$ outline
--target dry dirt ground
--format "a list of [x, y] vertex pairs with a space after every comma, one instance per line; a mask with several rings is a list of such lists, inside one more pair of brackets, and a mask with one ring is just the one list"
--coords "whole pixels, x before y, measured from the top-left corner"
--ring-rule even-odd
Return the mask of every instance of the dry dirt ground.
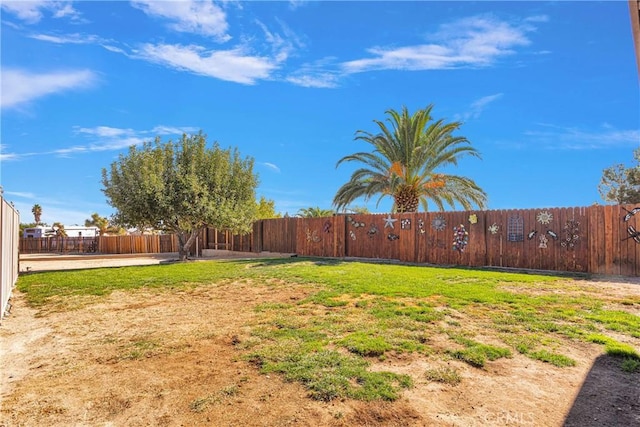
[[[310, 290], [296, 286], [236, 282], [176, 291], [117, 292], [89, 303], [84, 298], [75, 310], [39, 312], [27, 306], [23, 295], [15, 291], [10, 314], [0, 324], [0, 426], [563, 426], [640, 426], [640, 375], [621, 372], [619, 360], [602, 356], [602, 346], [574, 342], [564, 353], [578, 361], [575, 367], [559, 368], [517, 355], [490, 363], [483, 370], [458, 362], [407, 354], [387, 358], [383, 369], [412, 375], [415, 385], [396, 402], [360, 402], [349, 400], [322, 402], [310, 400], [300, 384], [284, 382], [278, 375], [264, 375], [242, 359], [238, 343], [245, 339], [256, 314], [252, 307], [264, 302], [291, 302], [305, 297]], [[448, 365], [455, 367], [463, 376], [458, 386], [428, 382], [423, 373], [428, 369]], [[640, 294], [640, 283], [601, 281], [587, 284], [600, 287], [603, 293], [622, 296]], [[42, 261], [24, 262], [20, 268], [49, 269]], [[158, 263], [167, 259], [136, 258], [135, 263]], [[57, 268], [78, 268], [69, 260], [53, 265]], [[107, 264], [94, 261], [84, 267]], [[118, 265], [125, 261], [112, 259]]]

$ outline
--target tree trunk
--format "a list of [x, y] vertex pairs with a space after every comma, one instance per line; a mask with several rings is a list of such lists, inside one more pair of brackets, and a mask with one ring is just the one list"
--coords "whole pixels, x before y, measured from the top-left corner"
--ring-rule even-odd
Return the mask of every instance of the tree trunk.
[[192, 245], [196, 238], [199, 232], [199, 228], [190, 232], [188, 238], [186, 232], [177, 232], [178, 237], [179, 247], [179, 261], [186, 261], [188, 258], [188, 253], [189, 249]]

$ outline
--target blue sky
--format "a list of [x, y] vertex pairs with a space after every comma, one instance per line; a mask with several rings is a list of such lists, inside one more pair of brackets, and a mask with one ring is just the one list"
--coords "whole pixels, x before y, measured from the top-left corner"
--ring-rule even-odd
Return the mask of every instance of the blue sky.
[[[627, 1], [586, 2], [483, 1], [411, 2], [200, 2], [136, 1], [130, 2], [2, 1], [1, 58], [1, 182], [5, 198], [18, 206], [22, 222], [33, 222], [31, 208], [36, 202], [43, 207], [42, 221], [81, 224], [95, 211], [106, 217], [113, 213], [101, 190], [101, 169], [109, 166], [128, 146], [161, 137], [165, 140], [201, 130], [224, 147], [238, 147], [242, 155], [254, 157], [260, 181], [257, 193], [275, 201], [277, 211], [292, 214], [305, 207], [330, 208], [335, 191], [350, 177], [351, 165], [335, 165], [345, 155], [368, 149], [367, 143], [353, 141], [356, 130], [377, 131], [373, 119], [385, 119], [385, 111], [406, 106], [412, 111], [434, 103], [433, 117], [464, 122], [460, 131], [482, 155], [482, 160], [465, 158], [454, 173], [471, 177], [488, 193], [490, 209], [586, 206], [602, 201], [596, 189], [603, 169], [617, 163], [631, 164], [633, 150], [640, 146], [640, 94]], [[388, 212], [391, 202], [373, 200], [365, 205], [373, 212]]]

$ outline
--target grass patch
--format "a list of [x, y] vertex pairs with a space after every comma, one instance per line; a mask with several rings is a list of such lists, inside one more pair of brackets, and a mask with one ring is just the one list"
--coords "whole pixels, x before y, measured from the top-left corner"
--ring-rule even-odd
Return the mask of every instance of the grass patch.
[[475, 367], [484, 367], [487, 361], [487, 360], [492, 361], [506, 357], [511, 357], [510, 349], [479, 343], [460, 335], [450, 334], [450, 337], [456, 342], [465, 346], [466, 348], [462, 350], [451, 350], [447, 352], [455, 358], [463, 361]]
[[[489, 361], [512, 356], [508, 348], [480, 343], [470, 338], [476, 335], [498, 339], [527, 357], [557, 366], [572, 366], [573, 360], [551, 350], [573, 339], [605, 345], [605, 352], [630, 360], [640, 360], [634, 348], [603, 335], [600, 331], [611, 330], [634, 339], [640, 338], [640, 317], [623, 310], [640, 302], [632, 297], [616, 299], [588, 292], [565, 277], [455, 268], [442, 268], [315, 259], [293, 258], [202, 262], [28, 274], [20, 276], [17, 286], [33, 307], [67, 309], [78, 307], [77, 302], [92, 303], [114, 291], [128, 292], [143, 289], [174, 292], [201, 286], [234, 285], [266, 286], [275, 293], [280, 286], [302, 286], [308, 294], [305, 299], [289, 303], [276, 302], [260, 303], [254, 307], [255, 319], [248, 338], [235, 347], [264, 372], [278, 373], [288, 380], [302, 383], [313, 398], [326, 401], [338, 398], [395, 400], [411, 383], [411, 377], [390, 372], [371, 372], [368, 357], [393, 358], [397, 353], [416, 352], [446, 359], [451, 356], [481, 368]], [[157, 342], [141, 340], [123, 348], [127, 358], [134, 359], [156, 354], [159, 350]], [[203, 410], [221, 397], [218, 392], [193, 401], [192, 411]], [[459, 345], [454, 351], [438, 348], [436, 335], [445, 335]], [[434, 378], [441, 374], [447, 384], [446, 372], [431, 372]]]
[[234, 396], [239, 393], [239, 387], [236, 385], [231, 385], [204, 397], [193, 400], [190, 405], [190, 409], [194, 412], [199, 413], [203, 412], [209, 408], [213, 404], [219, 404], [223, 402], [229, 398]]
[[447, 367], [443, 368], [439, 368], [427, 370], [425, 374], [426, 379], [430, 381], [442, 383], [454, 386], [459, 384], [462, 379], [458, 371], [452, 368]]
[[636, 358], [628, 357], [623, 360], [623, 361], [621, 365], [621, 369], [625, 372], [631, 373], [640, 372], [640, 360]]
[[527, 356], [533, 359], [548, 363], [558, 367], [568, 367], [576, 365], [576, 361], [566, 356], [544, 350], [535, 351], [526, 353]]

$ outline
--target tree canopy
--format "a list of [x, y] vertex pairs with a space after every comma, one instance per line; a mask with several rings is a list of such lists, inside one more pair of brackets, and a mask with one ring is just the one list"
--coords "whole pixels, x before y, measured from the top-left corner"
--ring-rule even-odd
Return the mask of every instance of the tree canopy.
[[177, 234], [179, 243], [180, 259], [184, 260], [199, 231], [206, 226], [229, 229], [237, 234], [249, 232], [256, 213], [255, 189], [259, 180], [253, 172], [254, 161], [251, 157], [242, 158], [237, 149], [222, 149], [217, 142], [207, 148], [207, 137], [201, 132], [196, 135], [183, 135], [180, 140], [163, 142], [158, 136], [153, 143], [147, 142], [140, 147], [131, 146], [127, 154], [123, 154], [106, 169], [102, 170], [103, 189], [109, 204], [115, 208], [114, 222], [127, 227], [150, 228]]
[[33, 213], [35, 222], [36, 224], [37, 225], [41, 223], [42, 207], [38, 204], [34, 204], [31, 211]]
[[306, 218], [310, 218], [325, 217], [333, 216], [334, 213], [335, 212], [329, 209], [323, 209], [319, 207], [311, 207], [307, 208], [301, 208], [295, 216]]
[[431, 114], [433, 104], [411, 115], [405, 106], [400, 113], [392, 109], [386, 112], [388, 124], [382, 121], [374, 120], [380, 132], [375, 134], [361, 130], [356, 131], [356, 139], [371, 144], [372, 152], [360, 152], [346, 156], [338, 161], [337, 166], [347, 162], [355, 162], [363, 165], [352, 173], [350, 180], [339, 189], [334, 197], [334, 206], [340, 210], [362, 196], [365, 200], [379, 194], [378, 204], [382, 198], [389, 196], [394, 199], [393, 210], [397, 212], [417, 212], [419, 205], [428, 211], [428, 202], [432, 201], [438, 209], [443, 210], [445, 205], [453, 207], [457, 203], [467, 210], [474, 204], [481, 208], [485, 207], [486, 193], [471, 179], [461, 176], [444, 173], [441, 168], [449, 166], [457, 166], [459, 159], [467, 155], [480, 158], [479, 154], [465, 137], [452, 135], [462, 126], [460, 122], [447, 123], [441, 119], [434, 122]]
[[625, 204], [640, 203], [640, 147], [634, 151], [635, 166], [628, 168], [623, 164], [616, 164], [604, 170], [598, 189], [603, 200], [619, 204]]
[[272, 199], [267, 199], [262, 195], [257, 203], [257, 208], [256, 219], [261, 219], [280, 218], [281, 214], [275, 211], [275, 201], [271, 200]]

